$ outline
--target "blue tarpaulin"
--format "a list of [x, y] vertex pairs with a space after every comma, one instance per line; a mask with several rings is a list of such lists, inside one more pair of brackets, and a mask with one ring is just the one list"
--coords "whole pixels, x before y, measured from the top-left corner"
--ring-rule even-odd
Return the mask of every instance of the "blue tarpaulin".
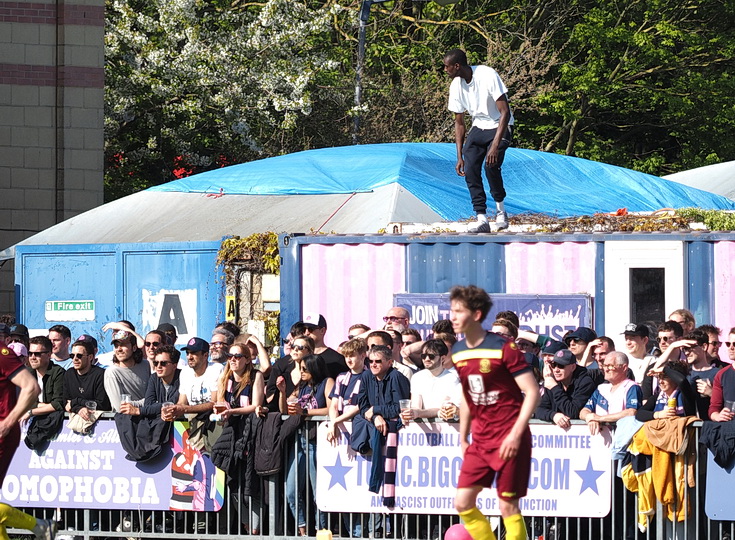
[[[474, 215], [464, 179], [455, 173], [456, 152], [454, 143], [389, 143], [328, 148], [300, 152], [217, 169], [151, 188], [148, 191], [269, 195], [302, 195], [370, 192], [379, 187], [398, 183], [446, 220], [456, 220]], [[699, 207], [713, 209], [735, 210], [735, 202], [723, 197], [668, 181], [658, 177], [619, 167], [551, 153], [512, 148], [506, 154], [503, 173], [507, 193], [506, 208], [510, 213], [535, 212], [565, 217], [615, 211], [621, 207], [633, 212], [654, 211], [663, 208]]]

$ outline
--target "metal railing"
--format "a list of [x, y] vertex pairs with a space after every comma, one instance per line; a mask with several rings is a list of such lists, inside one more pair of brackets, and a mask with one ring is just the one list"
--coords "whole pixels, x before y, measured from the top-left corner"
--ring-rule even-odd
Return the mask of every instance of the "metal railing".
[[[283, 451], [284, 464], [280, 473], [260, 479], [260, 501], [229, 492], [220, 512], [74, 509], [23, 509], [38, 517], [57, 519], [60, 523], [59, 540], [80, 540], [114, 538], [143, 539], [148, 538], [217, 540], [235, 537], [266, 537], [279, 540], [298, 537], [298, 530], [287, 501], [285, 491], [288, 451]], [[660, 504], [647, 531], [641, 534], [637, 529], [637, 495], [625, 489], [621, 479], [615, 473], [612, 488], [612, 509], [605, 518], [579, 518], [525, 517], [529, 538], [536, 540], [606, 539], [615, 540], [629, 538], [643, 540], [735, 539], [735, 522], [712, 521], [704, 513], [704, 490], [706, 451], [699, 444], [699, 421], [694, 425], [699, 454], [695, 464], [696, 487], [687, 490], [683, 504], [689, 505], [691, 509], [684, 521], [674, 524], [666, 518]], [[339, 513], [329, 512], [326, 516], [327, 526], [336, 536], [349, 537], [358, 531], [361, 537], [434, 540], [443, 538], [445, 529], [460, 521], [456, 515], [378, 514]], [[318, 524], [309, 475], [297, 470], [296, 484], [302, 490], [310, 537], [314, 537]], [[504, 538], [502, 519], [490, 518], [498, 538]], [[34, 538], [25, 531], [9, 530], [10, 538]]]

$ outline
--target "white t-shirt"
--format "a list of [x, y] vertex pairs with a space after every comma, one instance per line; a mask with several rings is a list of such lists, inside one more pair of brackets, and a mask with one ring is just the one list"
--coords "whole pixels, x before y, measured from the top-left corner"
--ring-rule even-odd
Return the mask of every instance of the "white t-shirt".
[[[455, 113], [469, 113], [473, 119], [472, 125], [482, 129], [493, 129], [497, 127], [501, 116], [497, 107], [496, 102], [502, 95], [507, 94], [507, 88], [496, 71], [488, 66], [472, 66], [473, 74], [472, 79], [469, 84], [460, 76], [455, 77], [451, 83], [449, 92], [448, 109]], [[509, 125], [514, 125], [514, 118], [511, 110]]]
[[223, 365], [218, 363], [210, 363], [205, 371], [201, 376], [197, 377], [194, 371], [191, 367], [187, 366], [181, 371], [179, 390], [180, 394], [186, 395], [189, 405], [196, 405], [211, 402], [213, 398], [213, 394], [217, 389], [220, 376], [223, 370]]
[[[461, 385], [458, 377], [456, 373], [449, 370], [445, 370], [438, 376], [434, 376], [429, 370], [425, 369], [414, 374], [411, 380], [411, 398], [414, 405], [421, 403], [421, 408], [425, 409], [440, 408], [448, 396], [455, 405], [460, 405], [461, 395]], [[421, 401], [418, 401], [419, 396]]]
[[629, 369], [634, 373], [634, 379], [637, 383], [641, 384], [651, 365], [656, 362], [656, 357], [649, 355], [646, 356], [642, 359], [634, 358], [631, 354], [627, 353], [629, 361]]

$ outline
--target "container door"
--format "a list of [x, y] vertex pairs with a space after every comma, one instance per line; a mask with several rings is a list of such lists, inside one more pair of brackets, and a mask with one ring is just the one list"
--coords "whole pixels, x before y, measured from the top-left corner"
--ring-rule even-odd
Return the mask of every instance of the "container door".
[[604, 333], [615, 341], [617, 350], [625, 351], [624, 342], [621, 335], [626, 324], [633, 322], [646, 324], [655, 327], [666, 319], [673, 310], [686, 306], [684, 246], [682, 242], [674, 241], [626, 241], [609, 241], [605, 243], [604, 267], [605, 271], [605, 320]]

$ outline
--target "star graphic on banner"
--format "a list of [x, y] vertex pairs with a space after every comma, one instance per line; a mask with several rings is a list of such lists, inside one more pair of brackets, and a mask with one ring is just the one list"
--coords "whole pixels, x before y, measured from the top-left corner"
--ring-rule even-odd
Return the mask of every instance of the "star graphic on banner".
[[591, 489], [598, 495], [597, 481], [600, 476], [604, 474], [605, 470], [595, 470], [592, 465], [591, 458], [588, 458], [588, 463], [586, 469], [573, 471], [582, 479], [582, 485], [580, 489], [580, 495], [587, 489]]
[[352, 470], [352, 466], [346, 466], [341, 463], [341, 457], [338, 453], [335, 464], [332, 466], [325, 465], [324, 467], [331, 476], [328, 490], [329, 489], [336, 485], [341, 485], [346, 491], [346, 484], [345, 477], [348, 472]]

